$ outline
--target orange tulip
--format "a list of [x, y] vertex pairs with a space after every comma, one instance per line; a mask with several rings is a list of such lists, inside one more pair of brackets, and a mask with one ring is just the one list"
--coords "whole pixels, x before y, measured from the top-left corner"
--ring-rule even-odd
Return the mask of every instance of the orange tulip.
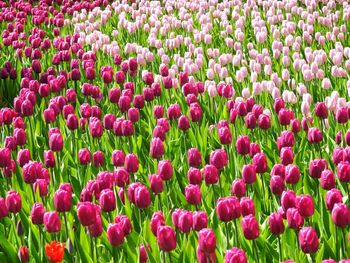
[[59, 242], [53, 241], [49, 244], [46, 244], [45, 249], [46, 255], [49, 261], [53, 263], [58, 263], [62, 261], [64, 257], [64, 244]]

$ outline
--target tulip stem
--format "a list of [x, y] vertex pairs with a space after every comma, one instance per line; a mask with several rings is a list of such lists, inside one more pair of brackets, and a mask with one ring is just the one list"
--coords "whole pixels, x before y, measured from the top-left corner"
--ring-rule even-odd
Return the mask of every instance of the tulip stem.
[[90, 232], [90, 246], [92, 259], [95, 263], [94, 253], [94, 249], [93, 238]]
[[66, 236], [66, 241], [67, 241], [69, 237], [68, 230], [67, 219], [65, 211], [64, 214], [63, 212], [65, 224]]
[[257, 247], [256, 242], [257, 241], [253, 240], [254, 253], [256, 257], [256, 262], [259, 263], [259, 259]]
[[226, 236], [227, 249], [229, 249], [229, 242], [228, 231], [228, 227], [227, 222], [223, 223], [225, 224], [225, 228]]
[[34, 189], [31, 184], [31, 188], [32, 192], [31, 190], [34, 202], [35, 203], [36, 202]]
[[171, 251], [170, 253], [169, 251], [169, 262], [172, 263]]
[[280, 262], [282, 262], [283, 258], [283, 252], [281, 248], [281, 243], [280, 236], [278, 236], [278, 242], [279, 250], [279, 254]]
[[221, 197], [224, 197], [222, 185], [222, 182], [220, 181], [222, 181], [220, 177], [219, 178], [219, 183], [221, 195]]
[[342, 228], [342, 235], [343, 251], [343, 258], [346, 258], [347, 257], [346, 248], [346, 239], [345, 228]]
[[238, 247], [239, 240], [238, 239], [238, 235], [237, 220], [235, 219], [232, 221], [234, 222], [235, 234], [235, 243], [236, 241], [235, 245]]

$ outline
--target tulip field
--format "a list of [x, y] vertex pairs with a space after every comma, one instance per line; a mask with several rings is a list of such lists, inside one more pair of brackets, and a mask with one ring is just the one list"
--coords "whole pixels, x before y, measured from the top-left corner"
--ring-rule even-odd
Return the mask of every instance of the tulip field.
[[115, 262], [164, 262], [234, 263], [309, 262], [319, 263], [350, 262], [350, 2], [346, 0], [177, 0], [154, 1], [146, 0], [38, 0], [7, 0], [0, 3], [0, 262]]

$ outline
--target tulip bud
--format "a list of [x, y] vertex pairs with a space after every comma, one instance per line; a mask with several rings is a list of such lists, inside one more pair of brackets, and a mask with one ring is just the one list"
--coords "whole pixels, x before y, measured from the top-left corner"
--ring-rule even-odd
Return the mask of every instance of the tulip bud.
[[26, 246], [20, 246], [18, 253], [18, 257], [21, 263], [25, 263], [29, 262], [29, 256], [28, 247]]
[[217, 169], [214, 165], [207, 165], [203, 167], [202, 171], [204, 179], [206, 184], [216, 184], [218, 182], [219, 178], [219, 173]]
[[242, 172], [242, 177], [245, 183], [248, 184], [252, 184], [256, 182], [256, 175], [255, 166], [251, 164], [246, 164], [248, 165], [243, 165]]
[[228, 163], [228, 159], [226, 151], [223, 149], [217, 149], [213, 151], [212, 151], [210, 155], [210, 164], [215, 166], [219, 171], [223, 169]]
[[260, 231], [259, 230], [259, 225], [256, 219], [253, 215], [249, 215], [242, 218], [241, 224], [243, 232], [244, 235], [246, 239], [251, 240], [252, 240], [256, 239], [259, 235]]
[[280, 155], [281, 163], [286, 166], [287, 165], [293, 163], [294, 155], [294, 154], [291, 147], [283, 147], [280, 152]]
[[171, 162], [168, 160], [163, 160], [158, 163], [158, 173], [162, 180], [167, 181], [171, 179], [172, 178], [173, 170]]
[[310, 160], [309, 167], [309, 175], [314, 178], [320, 178], [323, 170], [327, 169], [328, 166], [326, 160], [322, 159], [316, 159], [311, 161]]
[[40, 203], [35, 203], [32, 207], [30, 216], [33, 224], [38, 225], [43, 224], [43, 222], [45, 210], [44, 206]]
[[77, 206], [77, 215], [80, 222], [83, 226], [89, 226], [95, 223], [96, 219], [96, 209], [92, 203], [90, 202], [79, 202]]
[[300, 177], [300, 171], [297, 165], [290, 164], [286, 166], [285, 171], [285, 179], [288, 184], [295, 184], [299, 181]]
[[290, 208], [292, 208], [296, 207], [296, 196], [293, 190], [287, 190], [283, 192], [281, 198], [281, 205], [284, 211], [286, 211]]
[[136, 173], [138, 170], [139, 166], [139, 162], [137, 156], [134, 154], [127, 154], [125, 158], [125, 166], [126, 170], [130, 173]]
[[232, 189], [231, 187], [232, 193], [232, 194], [238, 197], [239, 198], [244, 197], [246, 193], [246, 187], [245, 183], [243, 179], [235, 179], [232, 183]]
[[215, 234], [213, 230], [208, 228], [207, 228], [200, 230], [198, 236], [198, 249], [207, 254], [214, 253], [216, 248], [216, 239]]
[[249, 154], [250, 146], [250, 141], [248, 136], [239, 136], [236, 141], [236, 148], [238, 153], [242, 155], [244, 155]]
[[311, 227], [305, 227], [300, 230], [298, 235], [299, 241], [300, 246], [303, 252], [309, 254], [314, 253], [318, 250], [319, 242], [317, 234], [315, 230]]
[[262, 174], [266, 172], [267, 170], [267, 160], [265, 154], [261, 153], [257, 153], [253, 158], [253, 163], [255, 167], [257, 173]]
[[306, 194], [308, 195], [302, 195], [296, 198], [296, 206], [300, 214], [304, 217], [309, 217], [313, 215], [314, 213], [314, 203], [311, 195]]
[[13, 190], [11, 190], [7, 192], [7, 195], [5, 200], [6, 206], [9, 212], [13, 213], [17, 213], [20, 212], [21, 208], [22, 208], [22, 204], [21, 197], [19, 193]]
[[312, 144], [318, 143], [322, 141], [323, 137], [322, 133], [318, 128], [314, 127], [313, 127], [308, 130], [308, 141]]
[[49, 138], [49, 145], [51, 150], [55, 152], [59, 152], [62, 151], [63, 147], [63, 140], [62, 135], [58, 133], [53, 133]]
[[176, 247], [176, 234], [174, 230], [169, 226], [159, 226], [157, 230], [157, 238], [158, 244], [161, 250], [165, 252], [169, 252], [175, 249]]
[[193, 229], [196, 231], [200, 231], [202, 229], [206, 228], [208, 223], [208, 219], [207, 215], [205, 211], [195, 211], [193, 214]]
[[55, 192], [54, 197], [54, 202], [55, 210], [58, 212], [66, 212], [70, 211], [72, 204], [72, 195], [70, 192], [60, 189], [59, 189]]
[[116, 199], [113, 191], [109, 189], [103, 189], [101, 193], [99, 199], [99, 201], [102, 211], [106, 212], [110, 212], [116, 209]]
[[151, 203], [151, 199], [149, 191], [147, 187], [142, 185], [135, 189], [134, 195], [135, 205], [140, 209], [148, 207]]
[[150, 153], [152, 157], [153, 158], [158, 159], [162, 156], [164, 155], [164, 150], [165, 152], [164, 145], [161, 139], [157, 138], [152, 138], [151, 144], [150, 147]]
[[7, 207], [5, 199], [0, 197], [0, 219], [4, 218], [8, 216], [9, 211]]
[[183, 233], [188, 233], [191, 231], [193, 223], [193, 219], [192, 212], [183, 210], [179, 215], [178, 220], [178, 229]]
[[165, 221], [163, 213], [160, 211], [153, 213], [153, 214], [150, 221], [150, 225], [152, 233], [156, 236], [157, 235], [157, 231], [159, 226], [163, 226], [165, 225]]
[[294, 229], [296, 230], [298, 230], [303, 226], [304, 222], [304, 218], [303, 217], [296, 208], [289, 208], [287, 211], [286, 215], [288, 224], [289, 227]]
[[250, 215], [255, 215], [255, 210], [254, 201], [248, 197], [243, 197], [240, 201], [241, 210], [242, 214], [242, 216], [246, 216], [252, 214]]
[[277, 235], [281, 235], [284, 231], [285, 228], [284, 225], [282, 216], [278, 213], [272, 213], [269, 217], [269, 227], [272, 234]]
[[201, 201], [201, 193], [200, 189], [198, 185], [194, 185], [190, 184], [191, 185], [186, 186], [185, 190], [185, 194], [186, 200], [189, 204], [194, 205], [198, 205]]
[[334, 188], [335, 188], [336, 184], [335, 179], [335, 177], [332, 171], [327, 169], [326, 169], [322, 171], [320, 180], [321, 186], [322, 188], [326, 190], [330, 190]]
[[238, 248], [234, 247], [229, 250], [226, 251], [225, 258], [225, 263], [246, 263], [248, 262], [246, 254], [243, 249]]
[[348, 207], [344, 204], [340, 203], [336, 203], [333, 208], [332, 211], [332, 219], [335, 225], [339, 227], [343, 228], [347, 227], [350, 223], [350, 211]]
[[273, 194], [280, 196], [283, 192], [285, 187], [284, 180], [282, 177], [275, 175], [273, 175], [270, 179], [270, 188]]
[[188, 171], [187, 174], [188, 179], [190, 184], [195, 185], [200, 185], [202, 181], [202, 176], [200, 170], [196, 168], [191, 167]]
[[124, 241], [124, 234], [122, 226], [119, 224], [109, 224], [107, 230], [107, 236], [109, 241], [112, 246], [117, 246], [121, 245]]
[[44, 215], [43, 220], [45, 228], [45, 230], [49, 233], [56, 233], [60, 231], [61, 227], [61, 222], [59, 216], [56, 211], [52, 211], [54, 212], [45, 212]]
[[116, 224], [120, 224], [122, 227], [124, 234], [125, 237], [129, 235], [131, 233], [132, 229], [132, 225], [130, 219], [125, 215], [118, 215], [114, 220]]
[[123, 166], [125, 161], [125, 156], [123, 151], [121, 150], [114, 150], [112, 153], [112, 161], [113, 165], [117, 167], [119, 166]]
[[163, 192], [164, 190], [164, 184], [162, 179], [159, 175], [155, 174], [149, 176], [150, 185], [153, 193], [155, 194], [159, 194]]

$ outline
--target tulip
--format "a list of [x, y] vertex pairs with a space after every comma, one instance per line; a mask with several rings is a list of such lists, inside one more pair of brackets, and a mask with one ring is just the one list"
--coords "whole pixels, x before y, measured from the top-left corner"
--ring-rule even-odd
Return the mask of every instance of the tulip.
[[112, 153], [112, 161], [113, 165], [117, 167], [119, 166], [123, 166], [125, 162], [125, 156], [123, 151], [121, 150], [114, 150]]
[[[141, 263], [146, 263], [148, 261], [148, 257], [147, 253], [150, 253], [148, 252], [147, 252], [145, 247], [143, 243], [142, 245], [141, 243], [139, 251], [140, 252], [139, 261]], [[150, 247], [147, 243], [147, 250], [150, 251]]]
[[188, 179], [190, 184], [195, 185], [200, 185], [202, 181], [202, 176], [200, 170], [196, 168], [191, 167], [188, 171], [187, 174]]
[[202, 162], [202, 158], [201, 154], [197, 148], [190, 148], [187, 153], [188, 163], [189, 165], [194, 167], [198, 167], [200, 166]]
[[326, 190], [330, 190], [334, 188], [335, 188], [336, 183], [335, 181], [335, 177], [332, 171], [327, 169], [326, 169], [322, 171], [320, 181], [322, 188]]
[[49, 138], [49, 145], [51, 150], [55, 152], [59, 152], [62, 151], [63, 147], [63, 140], [62, 135], [58, 133], [53, 133]]
[[13, 190], [11, 190], [7, 192], [7, 193], [5, 201], [6, 206], [9, 212], [14, 213], [19, 213], [22, 207], [22, 202], [21, 197], [19, 193]]
[[244, 235], [246, 239], [251, 240], [252, 240], [256, 239], [259, 235], [259, 225], [256, 219], [253, 215], [249, 215], [242, 218], [241, 224], [243, 232]]
[[337, 170], [339, 181], [342, 182], [346, 183], [350, 182], [350, 164], [346, 162], [342, 162], [337, 165]]
[[44, 179], [37, 179], [33, 185], [34, 194], [38, 189], [39, 191], [40, 198], [41, 197], [45, 197], [48, 193], [48, 182]]
[[218, 170], [222, 170], [228, 163], [228, 159], [226, 151], [223, 149], [218, 149], [211, 152], [210, 157], [210, 164], [215, 166]]
[[93, 224], [92, 224], [88, 226], [89, 234], [93, 237], [97, 237], [101, 236], [103, 231], [102, 220], [100, 214], [96, 214], [96, 216]]
[[9, 165], [11, 161], [11, 151], [7, 148], [0, 148], [0, 167], [3, 168], [9, 166]]
[[125, 236], [127, 236], [131, 233], [132, 229], [132, 225], [130, 220], [127, 216], [123, 215], [119, 215], [115, 218], [114, 222], [121, 225]]
[[304, 217], [309, 217], [313, 215], [314, 211], [314, 203], [311, 195], [306, 194], [308, 195], [302, 195], [296, 198], [296, 206], [300, 214]]
[[320, 178], [323, 170], [327, 169], [327, 165], [328, 167], [326, 160], [322, 159], [317, 159], [310, 161], [309, 166], [309, 175], [314, 178]]
[[219, 178], [219, 173], [217, 169], [214, 165], [207, 165], [203, 167], [202, 171], [204, 179], [207, 185], [208, 184], [216, 184], [218, 182]]
[[89, 226], [95, 223], [96, 217], [96, 209], [92, 203], [88, 202], [79, 202], [77, 206], [77, 215], [80, 222], [83, 226]]
[[248, 262], [247, 257], [245, 251], [239, 248], [234, 247], [229, 250], [226, 251], [225, 258], [225, 263], [246, 263]]
[[249, 154], [250, 146], [250, 141], [248, 136], [239, 136], [236, 141], [236, 146], [237, 152], [241, 155], [245, 155]]
[[156, 236], [157, 236], [157, 231], [159, 226], [163, 226], [165, 225], [165, 221], [163, 213], [160, 211], [153, 213], [153, 214], [150, 221], [150, 225], [152, 233]]
[[134, 196], [135, 204], [139, 209], [146, 208], [151, 205], [151, 199], [149, 191], [147, 187], [142, 185], [135, 189]]
[[195, 211], [193, 214], [193, 228], [195, 231], [199, 231], [205, 228], [207, 228], [208, 221], [208, 217], [206, 213], [207, 212], [201, 211]]
[[60, 232], [61, 228], [61, 222], [59, 216], [56, 211], [52, 211], [54, 212], [45, 212], [43, 217], [43, 221], [45, 228], [46, 231], [50, 233], [55, 233]]
[[153, 138], [151, 142], [150, 149], [150, 153], [152, 157], [153, 158], [158, 159], [162, 156], [164, 155], [164, 150], [165, 152], [164, 145], [161, 139], [157, 138]]
[[323, 137], [322, 133], [318, 128], [314, 127], [308, 130], [308, 141], [312, 144], [316, 144], [322, 141]]
[[231, 187], [232, 193], [232, 194], [238, 197], [239, 198], [244, 197], [246, 193], [246, 187], [245, 183], [243, 179], [235, 179], [232, 183], [232, 189]]
[[193, 185], [189, 184], [191, 185], [186, 186], [185, 190], [185, 194], [186, 200], [189, 204], [198, 206], [197, 205], [201, 202], [201, 193], [200, 189], [198, 185]]
[[54, 202], [55, 210], [58, 212], [69, 212], [72, 206], [72, 196], [71, 192], [66, 191], [61, 189], [59, 189], [55, 192], [54, 197]]
[[251, 199], [247, 197], [243, 197], [240, 201], [241, 211], [243, 217], [252, 214], [250, 215], [255, 215], [255, 210], [254, 201]]
[[88, 149], [84, 148], [82, 149], [80, 149], [78, 153], [78, 159], [81, 165], [86, 165], [90, 162], [91, 158], [90, 151]]
[[64, 243], [56, 242], [57, 241], [52, 241], [50, 244], [46, 244], [45, 247], [45, 252], [47, 257], [50, 262], [54, 263], [58, 263], [63, 261], [64, 257]]
[[290, 164], [286, 166], [285, 171], [285, 181], [289, 184], [295, 184], [299, 181], [300, 177], [300, 171], [297, 165]]
[[166, 252], [170, 252], [176, 248], [176, 235], [174, 230], [169, 226], [159, 226], [157, 230], [157, 241], [159, 246], [162, 251]]
[[214, 231], [211, 229], [205, 228], [201, 230], [200, 229], [198, 236], [198, 249], [207, 254], [214, 253], [216, 248], [216, 239]]
[[283, 233], [285, 228], [284, 225], [282, 216], [278, 213], [272, 213], [269, 217], [269, 227], [272, 234], [277, 235], [277, 236], [282, 234]]
[[296, 206], [296, 197], [295, 193], [291, 190], [287, 190], [283, 192], [281, 198], [281, 205], [284, 211], [286, 211], [290, 208], [295, 208]]
[[245, 183], [248, 184], [252, 184], [256, 182], [256, 173], [255, 166], [251, 164], [246, 164], [248, 165], [243, 165], [242, 170], [242, 177]]
[[301, 248], [304, 253], [308, 253], [309, 254], [314, 253], [318, 250], [319, 242], [317, 234], [315, 230], [311, 227], [303, 227], [299, 232], [298, 239], [299, 237], [299, 243]]
[[8, 216], [9, 211], [7, 207], [5, 199], [0, 197], [0, 219], [4, 218]]
[[18, 257], [21, 263], [25, 263], [29, 262], [29, 258], [28, 247], [26, 246], [20, 246], [18, 253]]
[[122, 225], [116, 223], [114, 224], [109, 224], [107, 230], [107, 237], [109, 241], [112, 246], [117, 246], [121, 245], [124, 241], [124, 232], [122, 226]]
[[289, 208], [286, 213], [287, 217], [288, 226], [293, 229], [298, 230], [302, 227], [304, 223], [304, 219], [303, 217], [296, 208]]
[[40, 203], [35, 203], [32, 207], [30, 216], [33, 224], [38, 225], [43, 224], [44, 217], [45, 211], [45, 210], [44, 206]]
[[125, 166], [126, 170], [130, 173], [136, 173], [138, 170], [139, 166], [139, 162], [137, 156], [134, 154], [127, 154], [125, 158]]
[[153, 174], [155, 175], [150, 175], [149, 178], [151, 189], [153, 193], [158, 194], [162, 193], [164, 190], [164, 184], [162, 179], [159, 175]]
[[161, 180], [167, 181], [171, 179], [172, 178], [173, 170], [172, 165], [170, 161], [171, 160], [163, 160], [158, 163], [158, 169], [157, 169], [159, 176], [163, 179]]
[[110, 212], [116, 209], [116, 198], [113, 191], [109, 189], [104, 189], [103, 191], [102, 189], [99, 199], [99, 203], [101, 207], [102, 211], [106, 212]]
[[183, 210], [179, 215], [178, 220], [178, 229], [183, 233], [189, 233], [192, 228], [193, 223], [193, 219], [192, 212]]
[[350, 211], [348, 207], [344, 204], [340, 203], [336, 203], [333, 208], [332, 211], [332, 219], [335, 225], [339, 227], [343, 228], [347, 227], [350, 223]]
[[198, 263], [212, 263], [216, 262], [216, 256], [215, 252], [211, 253], [206, 253], [202, 251], [201, 251], [199, 247], [197, 247], [196, 254]]

